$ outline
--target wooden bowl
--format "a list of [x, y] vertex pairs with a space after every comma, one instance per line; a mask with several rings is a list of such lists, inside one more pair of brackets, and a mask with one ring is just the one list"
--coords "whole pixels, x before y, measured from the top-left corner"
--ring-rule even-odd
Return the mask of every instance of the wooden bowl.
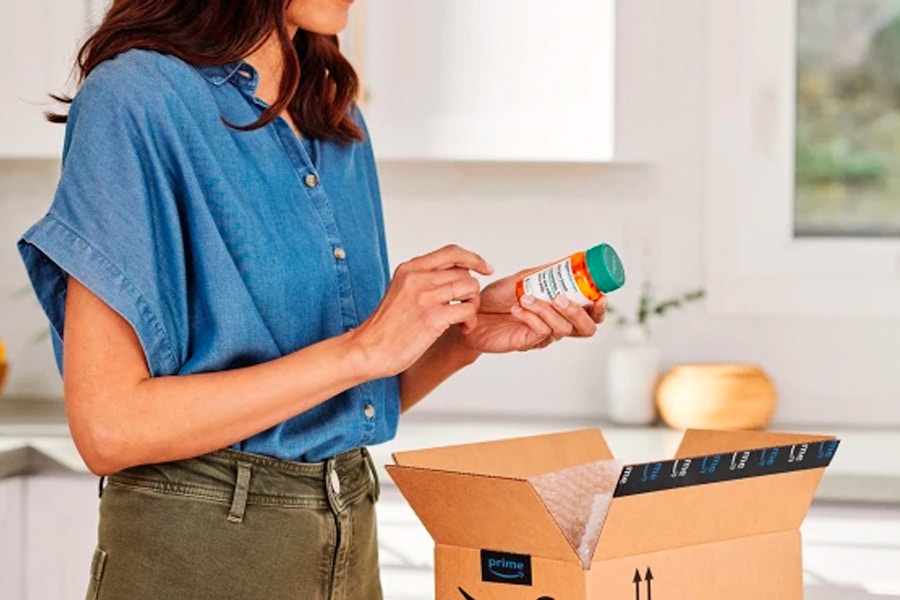
[[762, 369], [752, 365], [728, 364], [694, 364], [674, 367], [661, 377], [656, 387], [655, 398], [660, 417], [670, 427], [678, 429], [696, 428], [705, 429], [760, 429], [766, 427], [773, 416], [777, 403], [777, 395], [774, 385]]

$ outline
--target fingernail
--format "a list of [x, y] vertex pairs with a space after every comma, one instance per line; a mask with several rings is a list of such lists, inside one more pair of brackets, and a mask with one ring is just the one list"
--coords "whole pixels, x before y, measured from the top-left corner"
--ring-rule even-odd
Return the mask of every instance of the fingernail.
[[489, 262], [485, 261], [485, 266], [489, 274], [494, 272], [494, 268]]
[[529, 295], [523, 295], [521, 298], [521, 303], [525, 305], [530, 306], [534, 304], [535, 300], [533, 296]]
[[553, 302], [558, 308], [563, 309], [567, 308], [569, 304], [569, 300], [565, 296], [560, 294], [554, 298]]
[[518, 305], [514, 305], [510, 308], [510, 312], [513, 314], [519, 314], [522, 310], [522, 308]]

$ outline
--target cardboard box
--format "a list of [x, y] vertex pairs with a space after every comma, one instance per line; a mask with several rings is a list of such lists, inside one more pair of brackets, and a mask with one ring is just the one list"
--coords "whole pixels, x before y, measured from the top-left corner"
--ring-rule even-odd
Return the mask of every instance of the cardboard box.
[[687, 431], [674, 460], [624, 466], [614, 459], [600, 431], [594, 429], [556, 434], [397, 453], [387, 470], [435, 541], [435, 600], [733, 600], [801, 600], [803, 592], [800, 528], [823, 472], [840, 443], [830, 436], [753, 432]]

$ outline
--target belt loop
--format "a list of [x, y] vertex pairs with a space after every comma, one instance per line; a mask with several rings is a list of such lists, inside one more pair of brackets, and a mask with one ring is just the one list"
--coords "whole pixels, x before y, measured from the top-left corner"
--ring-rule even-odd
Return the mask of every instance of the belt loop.
[[366, 447], [362, 447], [361, 449], [369, 471], [373, 485], [373, 491], [372, 493], [373, 501], [377, 502], [380, 496], [380, 482], [376, 466], [372, 458], [370, 453]]
[[228, 517], [228, 521], [234, 523], [242, 523], [245, 512], [249, 490], [249, 485], [251, 473], [251, 463], [240, 461], [237, 464], [237, 473], [233, 499]]
[[341, 484], [339, 475], [336, 469], [336, 461], [333, 456], [325, 461], [324, 481], [323, 482], [326, 496], [333, 514], [338, 515], [343, 511], [343, 505], [340, 495]]

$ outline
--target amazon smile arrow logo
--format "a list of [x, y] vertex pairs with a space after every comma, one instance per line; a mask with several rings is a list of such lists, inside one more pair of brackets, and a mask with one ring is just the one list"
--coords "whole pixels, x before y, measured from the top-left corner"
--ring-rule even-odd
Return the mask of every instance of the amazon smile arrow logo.
[[475, 598], [470, 595], [464, 590], [460, 587], [458, 589], [459, 591], [465, 599], [466, 600], [476, 600]]
[[[465, 600], [477, 600], [469, 594], [462, 588], [458, 586], [458, 590], [462, 595]], [[547, 596], [541, 596], [536, 600], [554, 600], [554, 598]]]

